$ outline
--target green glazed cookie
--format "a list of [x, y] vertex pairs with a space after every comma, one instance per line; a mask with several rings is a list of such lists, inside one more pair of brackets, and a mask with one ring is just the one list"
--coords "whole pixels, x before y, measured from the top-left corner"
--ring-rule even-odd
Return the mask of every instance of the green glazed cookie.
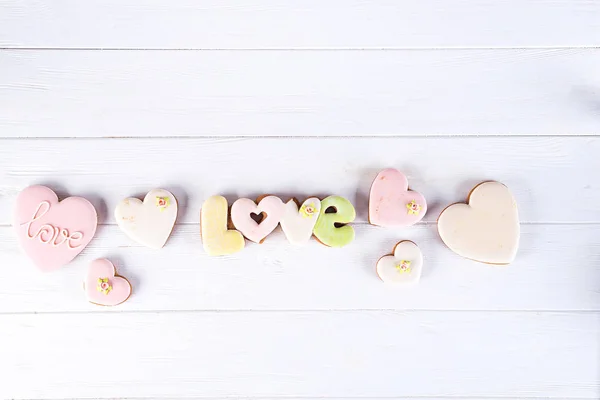
[[[354, 207], [348, 200], [340, 196], [330, 196], [321, 201], [321, 208], [319, 216], [313, 231], [313, 233], [320, 242], [330, 247], [342, 247], [352, 242], [355, 236], [354, 229], [348, 225], [338, 226], [342, 224], [347, 224], [355, 220], [356, 214]], [[334, 208], [335, 212], [326, 212], [329, 208]]]

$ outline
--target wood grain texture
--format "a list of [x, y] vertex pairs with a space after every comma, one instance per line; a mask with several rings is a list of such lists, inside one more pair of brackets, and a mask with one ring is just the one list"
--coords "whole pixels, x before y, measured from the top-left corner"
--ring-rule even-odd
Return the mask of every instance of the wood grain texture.
[[300, 136], [541, 135], [592, 135], [600, 132], [600, 122], [597, 91], [600, 86], [600, 49], [500, 49], [496, 50], [348, 51], [62, 51], [45, 50], [31, 51], [7, 50], [0, 52], [0, 130], [4, 137], [228, 136]]
[[[302, 400], [600, 399], [600, 191], [597, 174], [600, 168], [600, 2], [593, 0], [202, 0], [55, 0], [0, 0], [0, 398], [39, 399], [232, 400]], [[231, 200], [271, 193], [284, 197], [337, 194], [348, 198], [357, 206], [356, 240], [344, 249], [330, 249], [313, 241], [305, 248], [292, 247], [278, 229], [263, 245], [250, 244], [236, 255], [212, 259], [203, 253], [198, 212], [205, 197], [219, 193]], [[83, 195], [92, 201], [101, 215], [97, 238], [71, 265], [48, 275], [38, 272], [18, 248], [10, 223], [15, 195], [29, 184], [46, 184], [62, 195]], [[514, 263], [503, 268], [461, 259], [442, 244], [434, 222], [444, 206], [464, 199], [472, 186], [486, 179], [505, 182], [517, 198], [522, 222], [521, 247]], [[181, 215], [166, 248], [156, 251], [134, 244], [115, 224], [112, 211], [119, 200], [158, 187], [169, 189], [178, 197]], [[408, 229], [386, 229], [367, 225], [368, 191], [377, 172], [389, 166], [406, 172], [411, 187], [425, 194], [430, 207], [424, 222]], [[117, 308], [97, 307], [86, 302], [81, 284], [90, 261], [107, 256], [133, 284], [133, 297]], [[399, 290], [387, 287], [375, 276], [375, 262], [402, 239], [413, 239], [423, 250], [426, 267], [419, 287]]]
[[459, 398], [493, 396], [570, 398], [577, 397], [597, 398], [600, 388], [597, 381], [599, 313], [565, 314], [561, 313], [407, 312], [376, 311], [372, 312], [226, 313], [121, 313], [62, 315], [0, 315], [0, 354], [0, 371], [4, 377], [0, 395], [5, 398], [75, 397], [177, 397], [184, 393], [189, 396], [318, 397], [388, 397], [452, 395]]
[[101, 223], [116, 223], [113, 213], [118, 202], [129, 196], [143, 197], [150, 189], [162, 187], [174, 193], [180, 205], [178, 223], [198, 223], [200, 209], [204, 200], [214, 194], [226, 195], [231, 203], [239, 197], [255, 198], [265, 193], [278, 195], [287, 200], [291, 195], [302, 199], [315, 195], [323, 197], [333, 194], [347, 197], [357, 208], [357, 222], [367, 222], [369, 188], [377, 173], [384, 168], [395, 167], [407, 173], [410, 187], [424, 194], [430, 207], [424, 221], [434, 222], [443, 208], [452, 203], [465, 201], [470, 190], [481, 181], [496, 180], [508, 185], [518, 202], [521, 222], [600, 222], [600, 187], [594, 182], [593, 171], [600, 170], [600, 137], [486, 137], [476, 138], [455, 138], [322, 138], [182, 139], [0, 140], [0, 224], [11, 224], [15, 197], [20, 190], [32, 184], [45, 184], [55, 189], [61, 196], [76, 195], [89, 198], [98, 210]]
[[[114, 225], [100, 227], [97, 236], [74, 262], [58, 271], [45, 274], [38, 271], [18, 248], [12, 228], [0, 227], [0, 266], [0, 282], [12, 282], [0, 290], [0, 313], [81, 312], [104, 312], [108, 309], [87, 303], [81, 286], [89, 264], [94, 259], [107, 257], [116, 263], [118, 272], [128, 278], [133, 286], [133, 297], [114, 311], [193, 310], [348, 310], [379, 309], [402, 310], [523, 310], [600, 311], [600, 245], [597, 240], [600, 234], [600, 225], [523, 225], [521, 245], [516, 261], [507, 267], [490, 266], [461, 258], [443, 245], [434, 226], [420, 226], [397, 231], [365, 225], [356, 225], [356, 240], [345, 248], [334, 249], [321, 245], [314, 239], [305, 247], [292, 246], [278, 229], [261, 245], [247, 243], [244, 250], [234, 255], [222, 257], [208, 257], [202, 247], [199, 225], [177, 225], [165, 249], [153, 250], [135, 244]], [[391, 253], [397, 241], [411, 239], [423, 250], [425, 264], [421, 282], [416, 289], [395, 288], [384, 285], [374, 272], [378, 258]]]
[[210, 0], [206, 1], [180, 0], [165, 2], [159, 0], [91, 1], [63, 0], [48, 2], [33, 0], [3, 0], [0, 16], [0, 45], [5, 47], [84, 48], [254, 49], [259, 48], [403, 48], [461, 47], [592, 46], [600, 44], [600, 3], [588, 0], [423, 0], [419, 1], [399, 0], [327, 0], [282, 1], [272, 0]]

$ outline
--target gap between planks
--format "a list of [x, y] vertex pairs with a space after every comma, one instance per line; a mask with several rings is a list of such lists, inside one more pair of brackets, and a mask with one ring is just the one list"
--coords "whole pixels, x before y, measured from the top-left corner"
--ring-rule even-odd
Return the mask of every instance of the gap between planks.
[[303, 309], [274, 309], [270, 310], [264, 309], [175, 309], [166, 310], [162, 309], [119, 310], [117, 305], [116, 308], [103, 307], [97, 311], [32, 311], [0, 312], [0, 318], [4, 316], [49, 315], [83, 315], [138, 314], [204, 314], [208, 315], [213, 314], [245, 314], [250, 313], [273, 314], [294, 314], [298, 315], [307, 314], [340, 313], [350, 313], [391, 314], [405, 316], [410, 314], [433, 313], [483, 313], [506, 314], [546, 314], [550, 315], [595, 314], [600, 314], [600, 309], [588, 310], [571, 309], [561, 310], [535, 310], [513, 309], [474, 309], [470, 310], [450, 309], [408, 309], [404, 310], [380, 308], [380, 309]]
[[600, 136], [600, 130], [597, 134], [570, 134], [566, 135], [526, 134], [506, 133], [508, 134], [482, 134], [478, 133], [470, 134], [436, 134], [414, 135], [395, 135], [377, 134], [345, 136], [325, 135], [302, 135], [298, 136], [292, 135], [254, 135], [250, 136], [244, 135], [214, 135], [192, 136], [187, 135], [179, 136], [175, 135], [165, 136], [94, 136], [90, 137], [72, 136], [54, 136], [0, 137], [0, 141], [41, 141], [46, 140], [65, 141], [80, 140], [78, 141], [99, 140], [118, 140], [122, 139], [133, 140], [195, 140], [202, 139], [224, 141], [235, 141], [259, 139], [292, 139], [296, 140], [311, 139], [324, 139], [328, 140], [343, 139], [433, 139], [437, 138], [444, 139], [461, 138], [474, 139], [497, 138], [519, 139], [524, 138], [549, 139], [595, 138]]
[[294, 52], [308, 51], [312, 52], [315, 51], [432, 51], [473, 50], [473, 51], [484, 50], [559, 50], [582, 49], [600, 49], [599, 45], [571, 45], [569, 46], [448, 46], [438, 47], [434, 46], [430, 47], [299, 47], [295, 48], [285, 47], [255, 48], [227, 47], [229, 48], [201, 47], [197, 48], [191, 47], [170, 48], [136, 47], [128, 48], [106, 47], [14, 47], [8, 46], [0, 47], [0, 50], [15, 51], [106, 51], [205, 51], [226, 52], [226, 51], [245, 52], [295, 51]]

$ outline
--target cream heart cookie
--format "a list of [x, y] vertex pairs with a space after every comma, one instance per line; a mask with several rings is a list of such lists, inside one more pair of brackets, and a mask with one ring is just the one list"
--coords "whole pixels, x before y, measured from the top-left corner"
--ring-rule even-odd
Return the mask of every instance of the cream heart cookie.
[[386, 283], [409, 285], [417, 284], [421, 276], [423, 264], [423, 258], [422, 253], [418, 246], [411, 241], [401, 241], [395, 247], [392, 255], [385, 256], [379, 259], [376, 266], [376, 270], [379, 277]]
[[313, 234], [313, 230], [319, 216], [321, 208], [321, 202], [317, 197], [312, 197], [305, 200], [299, 208], [294, 198], [290, 200], [284, 205], [284, 214], [280, 222], [281, 227], [289, 242], [295, 245], [302, 245], [307, 243]]
[[170, 235], [176, 221], [178, 208], [176, 198], [168, 191], [161, 189], [153, 189], [144, 198], [143, 202], [136, 198], [128, 198], [121, 201], [117, 206], [114, 213], [117, 223], [121, 230], [127, 234], [130, 238], [139, 243], [150, 248], [159, 249], [164, 246]]
[[427, 210], [427, 205], [424, 196], [416, 191], [408, 190], [408, 180], [404, 174], [394, 169], [385, 169], [378, 174], [371, 187], [369, 201], [369, 222], [374, 225], [389, 227], [403, 227], [413, 225], [423, 218]]
[[454, 252], [466, 258], [490, 264], [507, 264], [513, 261], [518, 249], [520, 234], [519, 218], [516, 201], [506, 186], [498, 182], [484, 182], [475, 187], [470, 194], [466, 204], [462, 203], [451, 205], [442, 211], [438, 219], [438, 231], [443, 242]]
[[97, 214], [93, 205], [86, 199], [79, 197], [69, 197], [59, 202], [56, 193], [45, 186], [32, 186], [25, 189], [17, 196], [15, 213], [13, 225], [16, 231], [18, 242], [24, 251], [39, 269], [45, 272], [55, 270], [72, 261], [91, 241], [96, 231], [97, 223]]
[[[247, 239], [257, 243], [262, 243], [266, 237], [275, 229], [283, 217], [285, 209], [284, 204], [277, 196], [266, 196], [258, 199], [258, 204], [251, 200], [246, 198], [240, 198], [233, 203], [231, 210], [231, 220], [236, 229], [242, 233]], [[262, 220], [258, 223], [252, 218], [251, 214], [262, 215]]]
[[86, 278], [84, 282], [84, 287], [88, 301], [94, 304], [106, 306], [114, 306], [123, 303], [130, 297], [132, 289], [128, 280], [120, 276], [116, 275], [116, 270], [113, 264], [108, 259], [97, 259], [90, 264]]

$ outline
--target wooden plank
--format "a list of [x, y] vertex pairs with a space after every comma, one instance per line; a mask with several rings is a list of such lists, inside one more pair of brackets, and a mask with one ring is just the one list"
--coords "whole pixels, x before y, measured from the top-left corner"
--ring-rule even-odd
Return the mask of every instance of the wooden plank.
[[302, 48], [403, 48], [461, 47], [592, 46], [600, 44], [600, 3], [587, 0], [510, 0], [500, 1], [478, 0], [436, 0], [408, 1], [378, 0], [366, 2], [359, 0], [306, 0], [302, 1], [210, 0], [206, 1], [178, 0], [166, 3], [159, 0], [94, 0], [83, 3], [76, 0], [61, 0], [48, 3], [34, 0], [3, 0], [0, 18], [0, 45], [5, 47], [86, 48], [196, 48], [209, 49]]
[[[242, 252], [226, 257], [208, 257], [202, 248], [198, 225], [178, 225], [165, 248], [155, 251], [135, 244], [114, 225], [101, 227], [97, 236], [86, 250], [71, 264], [58, 271], [46, 274], [39, 272], [17, 247], [12, 228], [0, 228], [0, 272], [0, 282], [8, 282], [0, 292], [0, 313], [27, 312], [104, 312], [107, 308], [91, 305], [85, 300], [82, 285], [89, 263], [96, 258], [107, 257], [116, 263], [118, 271], [131, 280], [134, 290], [132, 298], [115, 310], [126, 311], [185, 310], [344, 310], [371, 309], [412, 310], [599, 310], [600, 298], [596, 283], [600, 281], [600, 225], [523, 225], [520, 252], [514, 263], [506, 267], [489, 266], [461, 258], [443, 245], [434, 226], [420, 226], [405, 230], [393, 230], [364, 225], [356, 226], [356, 241], [343, 249], [330, 249], [313, 240], [307, 247], [296, 247], [289, 244], [281, 232], [277, 231], [261, 245], [249, 244]], [[375, 264], [380, 257], [390, 253], [397, 242], [404, 239], [413, 240], [423, 251], [425, 262], [424, 272], [419, 287], [401, 289], [385, 286], [375, 274]]]
[[600, 222], [600, 189], [590, 171], [600, 170], [600, 138], [596, 137], [463, 137], [457, 138], [300, 138], [293, 139], [269, 138], [236, 139], [194, 138], [184, 139], [0, 140], [0, 224], [11, 224], [14, 198], [20, 190], [31, 184], [47, 184], [63, 196], [76, 195], [88, 197], [99, 211], [101, 223], [115, 223], [113, 212], [117, 203], [126, 197], [141, 196], [155, 187], [164, 187], [175, 193], [180, 205], [179, 223], [198, 223], [200, 206], [207, 197], [216, 194], [226, 195], [231, 202], [240, 197], [255, 197], [266, 193], [278, 195], [287, 200], [291, 196], [302, 198], [334, 194], [347, 197], [356, 205], [358, 222], [367, 222], [369, 189], [377, 172], [384, 168], [395, 167], [406, 172], [411, 187], [423, 193], [430, 204], [425, 221], [434, 222], [443, 208], [452, 203], [464, 201], [472, 187], [485, 180], [499, 180], [510, 188], [518, 202], [521, 221], [526, 222]]
[[600, 133], [600, 124], [594, 91], [599, 85], [600, 49], [536, 49], [381, 51], [57, 51], [48, 50], [28, 51], [9, 50], [0, 51], [2, 70], [0, 77], [0, 130], [5, 137], [221, 136], [315, 136], [528, 135], [592, 135]]
[[4, 377], [0, 392], [3, 398], [44, 398], [65, 397], [86, 398], [211, 396], [288, 397], [387, 397], [450, 396], [458, 398], [496, 396], [569, 398], [573, 397], [596, 398], [599, 389], [598, 374], [597, 339], [600, 332], [598, 313], [573, 314], [516, 312], [505, 313], [468, 312], [374, 312], [179, 313], [118, 313], [63, 315], [0, 315], [0, 353], [0, 371]]

